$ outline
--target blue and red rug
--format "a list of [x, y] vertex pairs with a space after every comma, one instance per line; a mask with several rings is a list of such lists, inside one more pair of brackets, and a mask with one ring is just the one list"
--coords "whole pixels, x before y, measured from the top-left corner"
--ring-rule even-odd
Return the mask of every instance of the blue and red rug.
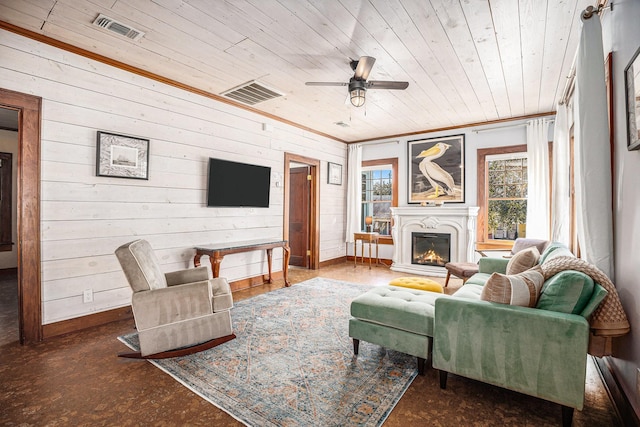
[[[359, 356], [354, 358], [352, 343], [348, 335], [349, 306], [352, 299], [370, 287], [322, 278], [315, 278], [305, 282], [237, 302], [231, 312], [236, 339], [204, 352], [184, 357], [150, 361], [197, 394], [245, 424], [255, 426], [378, 426], [382, 424], [417, 374], [415, 358], [370, 344], [361, 343]], [[138, 348], [137, 334], [129, 334], [119, 339], [134, 350]]]

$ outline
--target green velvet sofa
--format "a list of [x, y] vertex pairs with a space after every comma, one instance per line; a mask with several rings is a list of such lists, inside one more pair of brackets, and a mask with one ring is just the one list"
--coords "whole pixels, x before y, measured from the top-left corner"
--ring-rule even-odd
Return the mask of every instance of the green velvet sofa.
[[[440, 388], [446, 388], [447, 373], [452, 373], [561, 404], [563, 425], [571, 425], [574, 409], [583, 409], [589, 332], [588, 318], [608, 292], [584, 273], [571, 270], [562, 271], [544, 281], [536, 307], [523, 307], [481, 300], [483, 287], [493, 272], [505, 273], [508, 259], [482, 258], [479, 264], [479, 273], [473, 276], [450, 298], [437, 298], [435, 302], [432, 366], [440, 371]], [[541, 255], [539, 265], [559, 256], [573, 256], [567, 248], [552, 242]]]

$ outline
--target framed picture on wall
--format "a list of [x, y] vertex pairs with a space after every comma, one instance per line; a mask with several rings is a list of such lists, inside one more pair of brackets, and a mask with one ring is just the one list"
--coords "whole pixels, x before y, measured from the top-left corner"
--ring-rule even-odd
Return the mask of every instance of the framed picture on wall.
[[98, 131], [97, 135], [96, 166], [96, 175], [99, 176], [141, 179], [148, 180], [148, 175], [149, 145], [149, 140], [136, 137], [122, 135], [106, 132]]
[[628, 150], [636, 150], [640, 149], [640, 47], [635, 53], [626, 67], [624, 72], [625, 78], [625, 89], [627, 113], [627, 124], [628, 142], [627, 146]]
[[431, 202], [464, 203], [464, 135], [449, 136], [409, 141], [408, 146], [408, 203], [427, 203]]
[[328, 162], [328, 184], [341, 185], [342, 183], [342, 165], [334, 163]]

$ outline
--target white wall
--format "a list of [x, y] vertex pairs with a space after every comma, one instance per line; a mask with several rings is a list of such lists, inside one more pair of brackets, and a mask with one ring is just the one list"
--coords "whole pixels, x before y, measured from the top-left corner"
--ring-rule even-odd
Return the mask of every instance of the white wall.
[[[527, 120], [517, 120], [512, 122], [490, 125], [469, 127], [446, 131], [427, 133], [412, 136], [386, 140], [381, 140], [363, 143], [363, 161], [388, 158], [398, 158], [398, 206], [417, 206], [407, 204], [408, 196], [408, 142], [414, 140], [464, 134], [465, 138], [465, 203], [456, 205], [465, 206], [477, 206], [477, 150], [484, 148], [526, 144], [526, 129], [524, 125]], [[384, 259], [392, 259], [393, 253], [393, 245], [380, 245], [380, 257]], [[353, 245], [348, 245], [348, 254], [353, 256]], [[360, 248], [357, 253], [360, 255]]]
[[[0, 130], [0, 152], [11, 153], [12, 155], [12, 238], [12, 242], [17, 242], [17, 218], [16, 214], [17, 210], [17, 171], [18, 149], [18, 133], [14, 131]], [[17, 245], [14, 245], [11, 251], [0, 252], [0, 269], [14, 268], [17, 267]]]
[[615, 167], [614, 222], [615, 232], [614, 239], [615, 283], [624, 308], [631, 324], [631, 332], [624, 337], [614, 340], [614, 357], [612, 363], [615, 372], [637, 414], [640, 414], [640, 396], [637, 392], [637, 370], [640, 366], [640, 273], [638, 266], [640, 247], [640, 151], [627, 151], [627, 139], [624, 70], [634, 53], [640, 46], [640, 1], [634, 0], [615, 1], [613, 11], [607, 13], [603, 19], [604, 52], [613, 51], [614, 120], [615, 140]]
[[[166, 272], [192, 266], [195, 245], [283, 235], [283, 187], [274, 185], [276, 181], [283, 182], [285, 151], [321, 160], [320, 181], [320, 261], [344, 256], [345, 186], [327, 185], [327, 161], [346, 165], [346, 145], [241, 109], [181, 90], [0, 30], [0, 84], [5, 88], [42, 97], [42, 160], [41, 199], [43, 320], [45, 324], [128, 305], [131, 293], [113, 252], [119, 245], [137, 238], [147, 238], [156, 250]], [[210, 156], [272, 167], [270, 208], [206, 208], [207, 161]], [[98, 130], [150, 138], [149, 180], [97, 177], [95, 173], [96, 134]], [[232, 281], [266, 273], [266, 256], [261, 251], [227, 256], [221, 265], [221, 275]], [[94, 303], [82, 303], [84, 289], [93, 289]], [[274, 271], [281, 271], [281, 250], [274, 252]], [[269, 123], [274, 130], [264, 132], [262, 123]]]

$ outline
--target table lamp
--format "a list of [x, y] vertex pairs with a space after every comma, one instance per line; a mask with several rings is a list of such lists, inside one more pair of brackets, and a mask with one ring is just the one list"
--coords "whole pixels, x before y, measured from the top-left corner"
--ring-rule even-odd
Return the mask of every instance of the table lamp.
[[371, 216], [368, 216], [366, 217], [365, 218], [366, 229], [368, 233], [369, 232], [371, 231], [371, 227], [373, 220]]

